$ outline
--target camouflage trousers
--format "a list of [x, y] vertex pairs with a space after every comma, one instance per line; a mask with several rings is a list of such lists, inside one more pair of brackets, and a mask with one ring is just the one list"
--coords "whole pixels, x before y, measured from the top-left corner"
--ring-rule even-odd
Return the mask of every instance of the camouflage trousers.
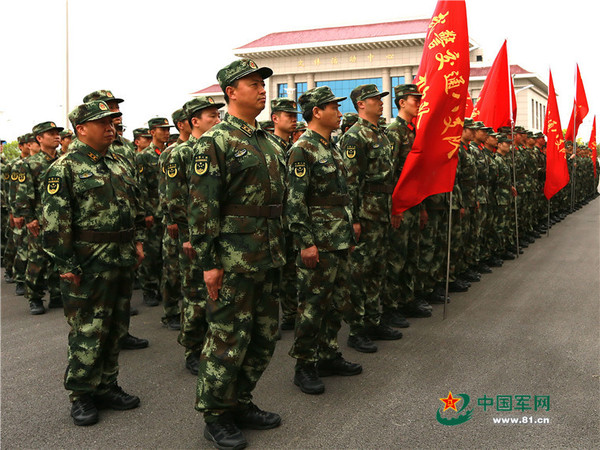
[[307, 268], [303, 263], [299, 251], [296, 259], [298, 274], [299, 298], [295, 329], [294, 343], [288, 354], [294, 358], [306, 362], [335, 359], [339, 349], [337, 335], [340, 328], [342, 315], [348, 306], [348, 295], [347, 280], [349, 265], [349, 250], [340, 250], [329, 252], [319, 252], [319, 261], [314, 269]]
[[519, 231], [520, 235], [531, 232], [533, 228], [532, 224], [531, 195], [527, 192], [523, 192], [522, 194], [520, 193], [518, 197], [518, 211], [519, 227]]
[[[208, 295], [203, 277], [203, 271], [195, 261], [191, 261], [183, 251], [179, 251], [179, 264], [183, 296], [181, 312], [181, 329], [177, 339], [179, 344], [185, 348], [185, 358], [194, 353], [199, 355], [202, 350], [207, 329], [206, 313], [205, 311]], [[183, 249], [183, 243], [188, 240], [188, 235], [180, 233], [179, 238], [179, 249]]]
[[203, 412], [206, 422], [215, 422], [220, 414], [239, 408], [251, 402], [253, 390], [269, 363], [275, 348], [278, 329], [278, 320], [279, 308], [278, 299], [271, 294], [278, 269], [271, 269], [266, 271], [247, 273], [225, 272], [217, 301], [207, 298], [206, 313], [208, 328], [200, 360], [196, 397], [196, 409]]
[[450, 262], [450, 281], [456, 281], [456, 276], [467, 270], [467, 267], [465, 263], [465, 256], [463, 236], [463, 231], [466, 221], [467, 223], [466, 217], [461, 218], [459, 209], [452, 209], [451, 226], [451, 240], [450, 247], [451, 245]]
[[28, 245], [27, 230], [24, 228], [21, 229], [13, 228], [13, 236], [16, 252], [14, 259], [12, 272], [14, 281], [25, 283], [28, 257]]
[[25, 297], [29, 300], [41, 300], [44, 296], [46, 288], [49, 292], [50, 298], [60, 297], [59, 275], [51, 262], [49, 257], [43, 249], [41, 235], [35, 237], [28, 231], [28, 259], [26, 268], [25, 287]]
[[162, 223], [156, 221], [158, 220], [155, 216], [155, 221], [152, 227], [147, 230], [147, 236], [143, 245], [145, 257], [140, 265], [138, 274], [143, 293], [152, 296], [159, 292], [160, 283], [162, 271], [162, 249], [163, 227]]
[[486, 203], [481, 203], [479, 209], [477, 216], [477, 232], [478, 254], [478, 260], [481, 262], [487, 261], [491, 256], [490, 250], [489, 231], [490, 225], [489, 220], [490, 218], [488, 204]]
[[350, 335], [361, 334], [366, 328], [380, 325], [380, 312], [379, 308], [380, 298], [385, 281], [385, 276], [388, 234], [391, 227], [389, 222], [378, 222], [361, 219], [361, 232], [359, 242], [354, 251], [350, 255], [350, 299], [351, 303], [344, 318], [350, 327]]
[[509, 239], [512, 231], [510, 227], [511, 223], [510, 216], [511, 210], [510, 205], [496, 205], [497, 212], [495, 215], [495, 227], [494, 227], [497, 232], [498, 240], [498, 252], [502, 253], [507, 250], [514, 251], [514, 248], [509, 248], [510, 241]]
[[7, 208], [2, 205], [0, 214], [1, 218], [1, 222], [0, 241], [1, 242], [0, 251], [3, 259], [3, 263], [5, 263], [5, 253], [7, 245], [9, 241], [10, 233], [11, 228], [9, 224], [10, 218]]
[[282, 321], [287, 321], [291, 322], [295, 321], [297, 312], [298, 298], [297, 276], [296, 269], [296, 259], [297, 251], [294, 245], [292, 233], [286, 233], [285, 237], [286, 263], [282, 269], [281, 282], [280, 288], [281, 292], [280, 301], [282, 313]]
[[17, 229], [7, 225], [6, 228], [2, 228], [2, 233], [6, 240], [6, 244], [2, 251], [2, 259], [6, 274], [7, 273], [13, 276], [13, 267], [17, 251], [16, 233], [13, 231]]
[[391, 227], [387, 235], [386, 246], [387, 244], [386, 273], [382, 299], [382, 314], [385, 315], [387, 311], [392, 311], [407, 303], [414, 301], [415, 278], [418, 264], [420, 232], [419, 228], [420, 214], [420, 206], [418, 205], [403, 212], [403, 218], [399, 228], [395, 229]]
[[440, 282], [440, 273], [446, 260], [447, 244], [443, 245], [442, 240], [447, 243], [447, 239], [440, 236], [447, 232], [447, 211], [440, 209], [428, 210], [428, 220], [426, 225], [421, 231], [419, 243], [419, 250], [418, 269], [415, 281], [415, 295], [421, 297], [426, 296], [434, 290], [436, 283]]
[[163, 302], [164, 314], [163, 321], [171, 317], [180, 315], [180, 310], [179, 303], [182, 298], [181, 285], [181, 279], [179, 265], [179, 254], [183, 252], [179, 244], [179, 239], [174, 239], [168, 234], [166, 226], [164, 226], [164, 232], [162, 242], [162, 275], [160, 279], [160, 289], [161, 297]]
[[115, 268], [111, 270], [98, 273], [83, 273], [79, 287], [65, 281], [61, 280], [61, 289], [65, 316], [70, 327], [68, 339], [68, 364], [65, 375], [64, 386], [70, 392], [70, 399], [74, 401], [83, 394], [101, 394], [107, 391], [110, 385], [116, 383], [119, 369], [118, 360], [121, 339], [127, 334], [129, 325], [132, 278], [132, 268]]
[[479, 212], [475, 206], [465, 208], [465, 216], [461, 223], [462, 225], [464, 258], [466, 269], [476, 267], [479, 263], [479, 257], [477, 232], [478, 228], [478, 218]]
[[497, 227], [498, 221], [498, 216], [501, 210], [494, 200], [494, 203], [490, 203], [488, 206], [489, 222], [490, 225], [488, 231], [488, 240], [490, 252], [491, 255], [494, 256], [503, 251], [502, 246], [502, 240]]

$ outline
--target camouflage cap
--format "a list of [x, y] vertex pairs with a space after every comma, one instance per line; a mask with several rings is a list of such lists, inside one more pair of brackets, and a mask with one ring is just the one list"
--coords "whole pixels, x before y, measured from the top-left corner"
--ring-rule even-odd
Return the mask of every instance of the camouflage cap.
[[307, 126], [306, 122], [302, 121], [298, 122], [297, 122], [295, 131], [302, 131], [306, 130]]
[[33, 142], [37, 142], [36, 138], [34, 133], [28, 133], [24, 135], [24, 138], [26, 143]]
[[346, 99], [348, 97], [336, 97], [328, 86], [320, 86], [307, 91], [301, 95], [298, 101], [303, 112], [308, 111], [317, 106], [322, 106], [334, 102], [340, 102]]
[[38, 124], [33, 127], [32, 132], [34, 136], [36, 136], [48, 131], [56, 129], [60, 132], [61, 131], [65, 129], [63, 127], [59, 127], [54, 123], [56, 122], [47, 121], [49, 122], [43, 122]]
[[498, 138], [503, 134], [495, 132], [494, 132], [492, 128], [490, 126], [490, 130], [492, 130], [488, 132], [488, 137], [492, 137], [497, 139]]
[[179, 133], [171, 133], [168, 140], [168, 144], [174, 143], [175, 142], [179, 139], [180, 135]]
[[356, 107], [357, 102], [366, 100], [366, 99], [379, 96], [382, 97], [389, 95], [389, 92], [385, 91], [384, 92], [380, 92], [375, 84], [364, 84], [356, 87], [352, 90], [350, 96], [353, 103]]
[[512, 141], [511, 137], [504, 134], [501, 134], [498, 138], [498, 143], [512, 143]]
[[271, 113], [279, 111], [294, 113], [298, 113], [297, 108], [297, 103], [291, 99], [287, 98], [276, 98], [271, 101]]
[[472, 128], [477, 130], [481, 129], [485, 127], [484, 123], [481, 121], [475, 121], [473, 124]]
[[161, 117], [157, 117], [148, 120], [148, 129], [151, 130], [155, 128], [169, 128], [174, 126], [169, 124], [168, 119]]
[[478, 129], [485, 132], [489, 135], [494, 133], [494, 132], [493, 128], [485, 126], [481, 127]]
[[139, 137], [143, 137], [150, 138], [152, 137], [150, 133], [149, 132], [148, 128], [136, 128], [138, 129], [134, 129], [133, 132], [134, 139], [136, 139]]
[[514, 129], [515, 133], [520, 134], [526, 134], [527, 132], [527, 131], [524, 127], [520, 126], [516, 126]]
[[19, 145], [23, 144], [27, 142], [26, 138], [27, 134], [25, 134], [17, 137], [17, 141]]
[[497, 131], [500, 133], [504, 133], [506, 134], [511, 133], [511, 127], [509, 126], [502, 126], [504, 127], [499, 127]]
[[184, 108], [179, 108], [173, 112], [171, 116], [174, 124], [176, 125], [179, 122], [185, 122], [189, 119], [187, 111], [184, 110]]
[[357, 122], [359, 118], [358, 114], [354, 113], [344, 113], [342, 117], [342, 122], [341, 120], [340, 128], [343, 130], [352, 126]]
[[188, 117], [191, 118], [193, 114], [201, 110], [211, 107], [215, 107], [218, 109], [226, 105], [223, 103], [216, 103], [212, 97], [208, 96], [200, 96], [192, 99], [185, 103], [183, 107], [187, 112]]
[[111, 112], [106, 102], [98, 100], [94, 100], [82, 104], [73, 109], [69, 114], [69, 119], [74, 127], [75, 127], [86, 122], [97, 120], [107, 117], [113, 118], [121, 116], [122, 112]]
[[528, 139], [532, 139], [535, 138], [536, 133], [535, 133], [532, 131], [527, 131], [527, 137]]
[[253, 73], [258, 72], [261, 77], [265, 79], [271, 76], [273, 72], [270, 68], [266, 67], [259, 68], [253, 60], [249, 59], [241, 59], [232, 62], [217, 72], [217, 77], [216, 77], [221, 88], [225, 93], [225, 88], [233, 83], [233, 82]]
[[543, 132], [537, 132], [539, 133], [535, 133], [534, 137], [535, 139], [544, 138], [545, 140], [545, 136]]
[[265, 120], [259, 122], [261, 127], [262, 128], [268, 131], [274, 132], [274, 124], [272, 120]]
[[475, 122], [472, 118], [465, 118], [464, 121], [464, 128], [472, 129], [476, 129]]
[[59, 134], [62, 141], [63, 138], [72, 138], [73, 136], [73, 132], [70, 130], [64, 130]]
[[100, 100], [106, 102], [111, 101], [115, 101], [119, 104], [125, 100], [118, 98], [116, 98], [110, 90], [98, 90], [86, 95], [83, 99], [84, 104], [93, 100]]
[[420, 97], [423, 95], [422, 94], [418, 89], [417, 85], [413, 84], [402, 84], [404, 85], [399, 85], [394, 87], [394, 89], [395, 97], [398, 98], [404, 96], [411, 95]]

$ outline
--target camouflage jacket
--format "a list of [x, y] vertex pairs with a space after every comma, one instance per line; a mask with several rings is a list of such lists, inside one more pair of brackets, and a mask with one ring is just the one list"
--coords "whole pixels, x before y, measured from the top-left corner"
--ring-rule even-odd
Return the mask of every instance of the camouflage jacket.
[[496, 201], [495, 193], [497, 186], [497, 171], [495, 153], [488, 149], [485, 146], [482, 150], [482, 153], [487, 160], [488, 166], [488, 203], [495, 205]]
[[124, 157], [126, 161], [130, 164], [133, 169], [136, 165], [136, 154], [134, 146], [132, 142], [121, 136], [117, 135], [110, 148], [113, 152], [119, 155]]
[[331, 251], [347, 249], [355, 245], [351, 204], [346, 182], [346, 171], [340, 152], [334, 145], [312, 130], [308, 129], [291, 148], [288, 169], [288, 193], [285, 214], [297, 248], [304, 249], [316, 245], [319, 251]]
[[461, 207], [470, 208], [476, 207], [477, 203], [477, 180], [478, 176], [476, 160], [469, 147], [465, 144], [461, 142], [459, 149], [459, 161], [458, 161], [456, 178], [461, 190]]
[[184, 142], [179, 137], [176, 142], [167, 147], [161, 154], [158, 161], [159, 167], [159, 181], [158, 186], [160, 215], [163, 219], [163, 224], [168, 225], [173, 224], [168, 215], [168, 208], [166, 196], [166, 190], [167, 176], [166, 169], [170, 163], [173, 150]]
[[15, 215], [16, 211], [15, 207], [17, 190], [19, 186], [19, 174], [21, 170], [21, 165], [24, 164], [26, 158], [19, 157], [11, 162], [10, 170], [11, 169], [9, 184], [7, 190], [7, 199], [9, 206], [9, 212]]
[[165, 193], [166, 212], [169, 224], [177, 224], [179, 229], [180, 234], [188, 234], [188, 212], [189, 178], [189, 170], [192, 166], [193, 148], [199, 139], [191, 135], [188, 140], [177, 146], [171, 152], [170, 157], [165, 169], [166, 176]]
[[362, 219], [381, 222], [389, 222], [391, 210], [391, 194], [395, 186], [393, 178], [393, 147], [388, 138], [379, 127], [360, 117], [357, 122], [343, 135], [340, 141], [340, 147], [347, 173], [347, 183], [349, 194], [353, 204], [354, 220], [358, 221]]
[[[143, 242], [145, 230], [143, 217], [139, 212], [135, 187], [135, 181], [131, 174], [128, 161], [109, 149], [104, 157], [90, 147], [74, 139], [69, 148], [69, 152], [50, 167], [42, 184], [44, 191], [42, 233], [44, 249], [52, 258], [60, 273], [75, 272], [100, 272], [116, 267], [132, 267], [137, 261], [134, 240]], [[135, 236], [126, 242], [93, 243], [86, 239], [80, 239], [81, 232], [116, 232], [125, 230], [134, 230]]]
[[511, 168], [510, 153], [504, 156], [499, 153], [494, 154], [496, 175], [495, 199], [497, 205], [502, 206], [510, 205], [512, 200], [511, 188], [513, 184]]
[[29, 157], [20, 165], [20, 170], [17, 179], [18, 183], [15, 196], [15, 217], [25, 217], [25, 224], [35, 220], [41, 221], [42, 215], [42, 196], [44, 189], [44, 181], [46, 173], [51, 164], [58, 159], [58, 152], [56, 157], [52, 157], [42, 151]]
[[285, 189], [282, 180], [281, 170], [285, 164], [280, 153], [262, 128], [253, 126], [227, 113], [224, 120], [202, 135], [195, 146], [189, 172], [189, 200], [188, 219], [191, 242], [199, 257], [199, 265], [205, 270], [220, 268], [233, 272], [254, 272], [282, 266], [285, 261], [283, 232], [280, 215]]
[[280, 137], [270, 132], [269, 136], [279, 148], [280, 150], [284, 152], [286, 160], [286, 162], [289, 157], [289, 153], [292, 146], [291, 142], [287, 142]]
[[12, 170], [13, 161], [9, 161], [2, 153], [1, 158], [1, 171], [2, 175], [1, 188], [1, 204], [3, 208], [9, 208], [9, 198], [10, 182], [10, 178]]
[[153, 142], [146, 149], [136, 154], [136, 162], [138, 173], [138, 178], [143, 198], [145, 216], [154, 216], [155, 220], [160, 222], [162, 218], [161, 210], [159, 208], [159, 181], [160, 177], [159, 158], [161, 152]]
[[517, 190], [520, 195], [531, 191], [530, 179], [528, 172], [528, 165], [526, 151], [525, 147], [520, 146], [515, 149], [515, 163]]
[[477, 167], [477, 201], [481, 204], [487, 204], [489, 201], [489, 177], [490, 173], [489, 165], [489, 161], [484, 152], [484, 148], [483, 144], [478, 145], [475, 141], [472, 141], [470, 145], [470, 152], [474, 157]]
[[406, 159], [412, 148], [415, 137], [415, 130], [413, 124], [407, 122], [399, 116], [386, 129], [385, 133], [394, 147], [393, 158], [394, 170], [393, 182], [395, 185], [398, 181]]

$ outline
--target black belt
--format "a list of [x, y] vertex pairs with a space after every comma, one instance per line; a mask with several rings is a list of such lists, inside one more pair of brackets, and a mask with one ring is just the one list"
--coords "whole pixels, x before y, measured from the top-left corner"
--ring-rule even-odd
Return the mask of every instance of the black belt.
[[380, 184], [370, 183], [366, 183], [365, 186], [365, 192], [372, 193], [379, 193], [392, 194], [394, 190], [395, 186], [391, 185]]
[[96, 243], [100, 244], [107, 243], [119, 243], [124, 244], [133, 242], [134, 236], [134, 229], [129, 229], [110, 232], [103, 232], [99, 231], [75, 229], [74, 232], [75, 241], [81, 241], [91, 243]]
[[221, 210], [222, 215], [244, 216], [253, 217], [261, 217], [272, 218], [270, 219], [281, 217], [283, 212], [283, 204], [275, 204], [273, 205], [225, 205]]
[[350, 199], [347, 197], [323, 197], [319, 198], [313, 197], [309, 197], [307, 200], [307, 206], [346, 206], [350, 205]]

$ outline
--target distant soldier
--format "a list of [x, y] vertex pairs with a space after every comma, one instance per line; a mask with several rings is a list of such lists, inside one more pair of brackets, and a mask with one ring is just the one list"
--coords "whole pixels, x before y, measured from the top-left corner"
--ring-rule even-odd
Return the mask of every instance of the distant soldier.
[[69, 130], [64, 130], [60, 132], [60, 146], [61, 154], [64, 154], [68, 152], [68, 150], [69, 146], [72, 141], [73, 137], [73, 132]]
[[136, 152], [140, 152], [149, 146], [152, 141], [152, 136], [147, 128], [138, 128], [133, 130], [134, 144]]

